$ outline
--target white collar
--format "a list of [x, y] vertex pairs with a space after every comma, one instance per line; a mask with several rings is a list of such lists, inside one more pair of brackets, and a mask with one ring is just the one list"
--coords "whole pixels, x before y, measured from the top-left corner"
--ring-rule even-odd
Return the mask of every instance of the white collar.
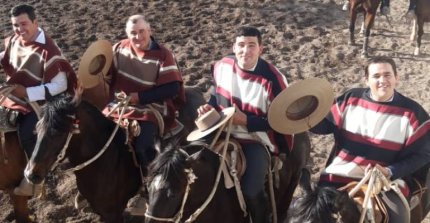
[[44, 32], [39, 26], [38, 29], [38, 34], [35, 40], [35, 42], [42, 43], [40, 44], [45, 44], [46, 42], [46, 40]]

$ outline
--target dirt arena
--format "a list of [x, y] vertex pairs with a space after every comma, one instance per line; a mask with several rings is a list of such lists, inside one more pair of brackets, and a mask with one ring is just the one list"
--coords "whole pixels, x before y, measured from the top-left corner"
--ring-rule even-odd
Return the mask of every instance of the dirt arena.
[[[357, 45], [348, 46], [347, 13], [341, 10], [341, 0], [251, 0], [247, 1], [235, 0], [183, 0], [179, 1], [161, 0], [140, 1], [134, 0], [69, 0], [20, 1], [2, 0], [0, 7], [0, 32], [2, 39], [12, 33], [8, 12], [17, 2], [32, 4], [37, 10], [39, 23], [57, 43], [76, 70], [82, 55], [90, 44], [99, 39], [106, 39], [114, 43], [125, 37], [124, 22], [129, 15], [143, 13], [152, 26], [154, 37], [174, 52], [187, 86], [198, 86], [205, 93], [209, 86], [210, 66], [214, 61], [231, 52], [234, 29], [241, 25], [254, 25], [262, 31], [264, 48], [263, 58], [272, 61], [286, 76], [290, 83], [312, 77], [325, 78], [331, 83], [336, 94], [340, 94], [348, 88], [363, 85], [363, 65], [366, 60], [360, 57], [362, 40], [357, 34]], [[415, 43], [410, 42], [409, 37], [411, 24], [401, 17], [406, 13], [408, 0], [394, 0], [391, 4], [391, 27], [385, 17], [378, 16], [370, 39], [369, 54], [390, 56], [395, 59], [401, 79], [399, 91], [421, 103], [426, 110], [430, 112], [430, 48], [430, 35], [424, 34], [421, 56], [413, 56]], [[74, 176], [61, 173], [61, 168], [48, 176], [46, 197], [42, 199], [33, 199], [28, 203], [37, 222], [99, 222], [98, 216], [89, 212], [79, 212], [73, 209], [73, 198], [77, 191]], [[332, 138], [311, 135], [313, 147], [309, 164], [312, 170], [314, 180], [318, 179], [320, 169], [324, 164], [332, 144]], [[0, 192], [0, 222], [14, 222], [12, 209], [7, 196]], [[0, 51], [5, 50], [2, 43]]]

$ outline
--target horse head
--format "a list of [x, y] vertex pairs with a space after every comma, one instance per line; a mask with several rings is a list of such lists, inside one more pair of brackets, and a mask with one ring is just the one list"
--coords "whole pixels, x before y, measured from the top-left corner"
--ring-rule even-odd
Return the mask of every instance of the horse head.
[[[149, 198], [145, 222], [162, 221], [167, 222], [172, 221], [176, 222], [181, 221], [186, 221], [183, 219], [198, 218], [202, 222], [218, 222], [223, 219], [227, 222], [242, 222], [236, 219], [242, 218], [242, 213], [234, 193], [226, 194], [226, 189], [221, 183], [216, 186], [217, 190], [217, 194], [210, 194], [213, 188], [217, 177], [217, 172], [220, 162], [220, 156], [202, 145], [185, 147], [186, 151], [178, 149], [171, 149], [161, 154], [151, 165], [149, 169]], [[189, 156], [187, 152], [197, 150], [199, 151]], [[231, 214], [232, 211], [237, 214]]]
[[186, 201], [183, 201], [187, 189], [194, 179], [192, 171], [187, 160], [189, 157], [185, 151], [174, 148], [169, 148], [159, 155], [151, 164], [148, 169], [149, 173], [147, 179], [148, 184], [147, 186], [149, 194], [145, 222], [160, 221], [169, 221], [166, 219], [178, 220], [182, 217], [183, 209], [180, 215], [179, 213], [181, 204]]
[[360, 212], [359, 212], [356, 204], [353, 199], [349, 198], [348, 193], [343, 191], [339, 191], [331, 187], [321, 187], [311, 185], [310, 171], [303, 168], [300, 180], [300, 185], [303, 190], [303, 196], [294, 202], [289, 211], [289, 222], [292, 223], [342, 223], [340, 222], [351, 223], [357, 222], [360, 218]]
[[46, 103], [42, 108], [41, 117], [36, 126], [37, 135], [37, 139], [34, 151], [27, 165], [24, 173], [26, 178], [33, 183], [41, 183], [44, 179], [53, 165], [64, 146], [70, 138], [70, 134], [73, 132], [76, 108], [80, 98], [79, 93], [74, 96], [62, 94], [54, 97], [48, 97]]

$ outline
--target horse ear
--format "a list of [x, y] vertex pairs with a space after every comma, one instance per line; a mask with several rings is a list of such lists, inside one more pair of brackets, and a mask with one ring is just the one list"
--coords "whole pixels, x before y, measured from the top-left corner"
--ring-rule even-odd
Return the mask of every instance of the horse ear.
[[302, 188], [303, 189], [305, 193], [311, 193], [313, 191], [311, 183], [311, 176], [310, 172], [307, 168], [303, 168], [301, 172], [300, 181], [299, 183]]
[[51, 101], [53, 97], [50, 93], [48, 88], [45, 86], [44, 85], [45, 93], [45, 98], [47, 101]]

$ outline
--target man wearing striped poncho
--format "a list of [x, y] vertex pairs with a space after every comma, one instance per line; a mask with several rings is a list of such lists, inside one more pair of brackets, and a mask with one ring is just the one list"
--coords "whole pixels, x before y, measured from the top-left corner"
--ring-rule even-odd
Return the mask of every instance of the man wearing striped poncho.
[[[358, 181], [362, 178], [369, 167], [376, 167], [387, 177], [398, 182], [403, 194], [410, 199], [413, 177], [423, 184], [426, 180], [430, 155], [430, 142], [429, 133], [430, 123], [428, 114], [418, 103], [396, 91], [396, 84], [399, 79], [395, 63], [391, 58], [375, 57], [368, 64], [365, 71], [365, 81], [369, 88], [357, 88], [349, 90], [337, 98], [332, 106], [331, 111], [325, 119], [310, 131], [320, 134], [333, 134], [335, 139], [335, 145], [325, 168], [321, 174], [320, 185], [340, 187], [352, 181]], [[397, 212], [389, 209], [389, 222], [399, 222], [406, 223], [410, 220], [405, 218], [406, 209], [393, 191], [382, 194], [382, 199], [385, 203], [392, 202], [398, 206]]]

